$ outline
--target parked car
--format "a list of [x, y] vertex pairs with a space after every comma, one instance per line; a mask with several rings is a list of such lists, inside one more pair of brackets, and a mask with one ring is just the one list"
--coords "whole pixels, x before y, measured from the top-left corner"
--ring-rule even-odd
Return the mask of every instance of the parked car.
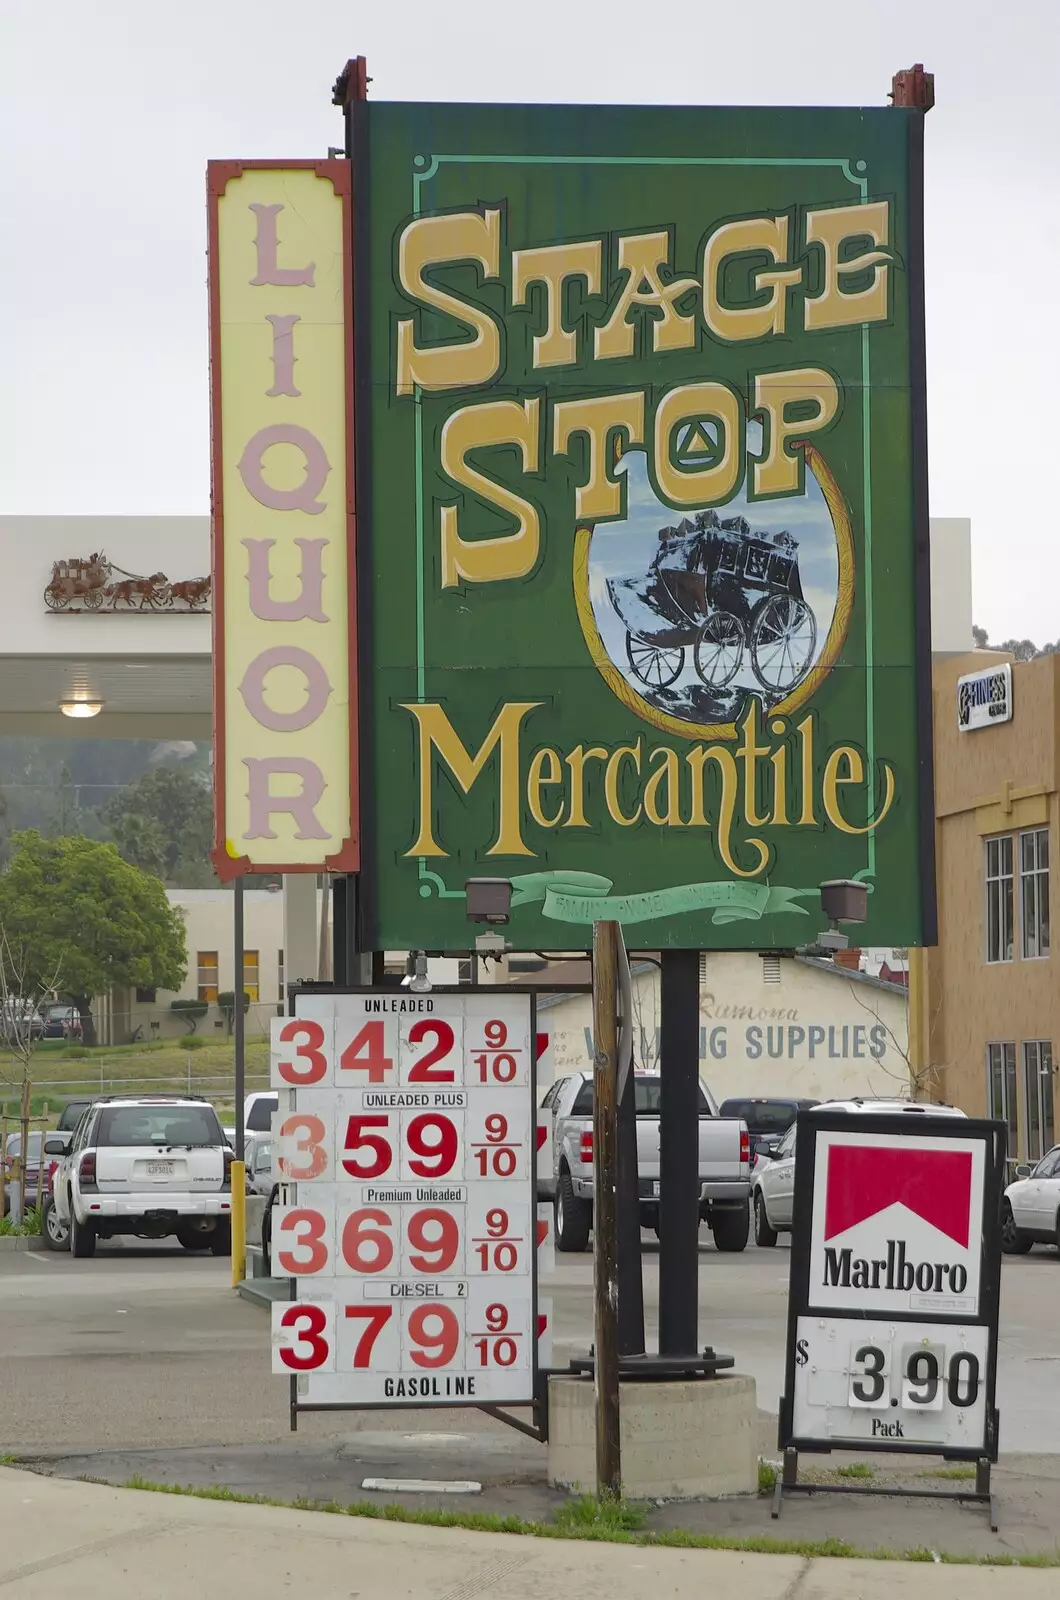
[[271, 1134], [272, 1118], [278, 1107], [278, 1091], [256, 1091], [246, 1095], [244, 1103], [244, 1133], [245, 1139], [254, 1134]]
[[1016, 1179], [1004, 1190], [1001, 1224], [1003, 1251], [1007, 1254], [1026, 1254], [1035, 1243], [1060, 1245], [1060, 1145], [1056, 1145], [1034, 1166], [1023, 1164], [1016, 1167]]
[[[28, 1156], [23, 1181], [23, 1210], [37, 1206], [40, 1186], [41, 1161], [43, 1134], [38, 1130], [30, 1130], [28, 1138]], [[4, 1176], [4, 1211], [9, 1212], [11, 1204], [11, 1186], [14, 1180], [15, 1164], [21, 1154], [22, 1144], [21, 1132], [17, 1130], [8, 1134], [3, 1154]]]
[[[593, 1182], [593, 1074], [579, 1073], [558, 1080], [542, 1101], [542, 1108], [553, 1112], [554, 1169], [551, 1181], [541, 1186], [554, 1201], [556, 1212], [556, 1248], [565, 1251], [585, 1250], [592, 1224]], [[718, 1250], [739, 1251], [745, 1248], [749, 1232], [748, 1209], [750, 1158], [748, 1131], [741, 1120], [721, 1120], [706, 1085], [700, 1084], [699, 1139], [700, 1218], [710, 1224]], [[662, 1080], [658, 1074], [636, 1074], [634, 1084], [637, 1125], [638, 1173], [641, 1225], [657, 1229], [660, 1186], [659, 1119]]]
[[64, 1141], [65, 1149], [69, 1148], [81, 1119], [84, 1114], [94, 1102], [94, 1099], [71, 1099], [62, 1109], [55, 1129], [47, 1136], [49, 1142], [60, 1139]]
[[152, 1240], [174, 1235], [186, 1249], [210, 1249], [216, 1256], [231, 1252], [231, 1150], [224, 1138], [214, 1107], [201, 1098], [188, 1096], [112, 1097], [96, 1102], [82, 1118], [70, 1150], [64, 1155], [52, 1185], [58, 1219], [69, 1224], [71, 1253], [79, 1258], [93, 1255], [97, 1240], [127, 1233]]
[[246, 1139], [244, 1154], [247, 1192], [257, 1194], [268, 1199], [273, 1187], [272, 1170], [272, 1145], [271, 1134], [252, 1135]]
[[66, 1004], [49, 1004], [41, 1008], [42, 1037], [46, 1039], [80, 1039], [82, 1035], [82, 1023], [80, 1013], [76, 1007]]
[[749, 1133], [752, 1165], [760, 1150], [775, 1152], [788, 1128], [793, 1124], [799, 1111], [818, 1105], [818, 1100], [781, 1097], [731, 1097], [722, 1102], [719, 1111], [721, 1118], [741, 1118], [747, 1125]]
[[[790, 1232], [792, 1225], [797, 1121], [788, 1130], [775, 1151], [760, 1150], [751, 1178], [751, 1196], [755, 1243], [761, 1247], [774, 1247], [780, 1233]], [[881, 1113], [899, 1113], [913, 1116], [925, 1114], [963, 1117], [966, 1113], [953, 1106], [888, 1098], [859, 1097], [848, 1101], [828, 1101], [816, 1103], [799, 1113], [811, 1116], [816, 1112]]]
[[6, 1042], [20, 1039], [24, 1041], [37, 1040], [43, 1036], [44, 1024], [32, 1001], [12, 999], [0, 1007], [0, 1038]]

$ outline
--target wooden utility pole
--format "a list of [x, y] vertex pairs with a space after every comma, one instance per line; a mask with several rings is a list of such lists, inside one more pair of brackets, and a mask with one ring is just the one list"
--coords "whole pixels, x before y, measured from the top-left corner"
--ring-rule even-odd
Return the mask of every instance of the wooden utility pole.
[[596, 922], [593, 931], [594, 1098], [593, 1135], [594, 1179], [594, 1261], [596, 1448], [597, 1494], [617, 1499], [621, 1492], [618, 1317], [618, 1227], [617, 1202], [618, 1140], [617, 1073], [618, 1049], [618, 955], [619, 925], [614, 922]]

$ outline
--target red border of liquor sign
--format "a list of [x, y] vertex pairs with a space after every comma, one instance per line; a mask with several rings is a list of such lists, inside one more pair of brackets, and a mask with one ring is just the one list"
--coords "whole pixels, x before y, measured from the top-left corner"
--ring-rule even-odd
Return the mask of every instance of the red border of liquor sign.
[[998, 1459], [998, 1420], [995, 1401], [1001, 1255], [1000, 1227], [1006, 1136], [1001, 1122], [933, 1115], [926, 1107], [923, 1115], [821, 1112], [800, 1115], [797, 1128], [790, 1288], [784, 1395], [780, 1406], [779, 1448], [825, 1453], [833, 1448], [938, 1455], [951, 1459]]

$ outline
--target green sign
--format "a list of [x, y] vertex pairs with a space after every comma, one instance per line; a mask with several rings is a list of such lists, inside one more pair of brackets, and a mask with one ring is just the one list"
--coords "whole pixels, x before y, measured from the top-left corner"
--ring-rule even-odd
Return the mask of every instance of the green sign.
[[465, 882], [476, 875], [509, 878], [515, 887], [508, 937], [517, 949], [585, 947], [595, 917], [619, 918], [639, 947], [794, 947], [820, 930], [820, 881], [859, 877], [871, 890], [863, 942], [916, 945], [933, 936], [929, 660], [920, 262], [922, 113], [911, 111], [368, 105], [358, 134], [359, 539], [366, 659], [362, 667], [366, 940], [372, 948], [466, 947]]

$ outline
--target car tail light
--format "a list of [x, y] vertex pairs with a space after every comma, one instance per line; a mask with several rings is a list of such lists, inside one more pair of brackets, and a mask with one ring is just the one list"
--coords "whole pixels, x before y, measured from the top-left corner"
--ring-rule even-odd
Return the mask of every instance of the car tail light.
[[232, 1150], [226, 1146], [223, 1151], [224, 1170], [222, 1188], [227, 1189], [231, 1189], [231, 1171], [234, 1158], [234, 1154]]
[[83, 1189], [95, 1189], [97, 1185], [96, 1153], [93, 1149], [85, 1152], [80, 1158], [79, 1169], [79, 1186]]
[[580, 1147], [579, 1151], [580, 1159], [583, 1163], [591, 1164], [593, 1159], [593, 1135], [591, 1131], [586, 1132], [582, 1132], [580, 1136]]
[[750, 1137], [748, 1131], [742, 1131], [740, 1137], [740, 1164], [749, 1164], [750, 1158]]

